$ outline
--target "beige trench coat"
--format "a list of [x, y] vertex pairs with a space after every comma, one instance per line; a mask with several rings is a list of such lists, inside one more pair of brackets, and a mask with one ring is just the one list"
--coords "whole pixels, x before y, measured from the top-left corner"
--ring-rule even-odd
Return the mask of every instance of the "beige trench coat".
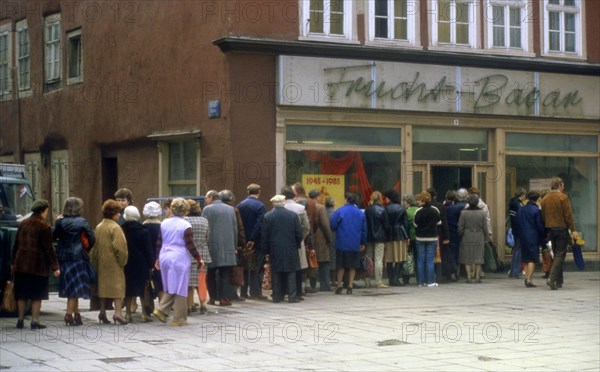
[[128, 253], [126, 240], [123, 232], [120, 226], [113, 220], [104, 218], [95, 230], [96, 241], [91, 251], [90, 258], [93, 265], [97, 273], [97, 282], [95, 294], [102, 298], [121, 298], [125, 296], [125, 281], [124, 268], [128, 259]]

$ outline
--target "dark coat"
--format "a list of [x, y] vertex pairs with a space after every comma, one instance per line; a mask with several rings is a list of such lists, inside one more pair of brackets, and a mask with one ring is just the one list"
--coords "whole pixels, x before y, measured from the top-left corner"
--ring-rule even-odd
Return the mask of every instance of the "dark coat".
[[81, 236], [83, 232], [87, 235], [89, 243], [88, 252], [95, 243], [95, 236], [88, 223], [82, 216], [75, 216], [73, 217], [64, 217], [57, 220], [54, 227], [53, 237], [57, 242], [56, 254], [59, 262], [78, 261], [84, 258], [84, 251]]
[[464, 201], [458, 201], [453, 204], [446, 206], [446, 213], [449, 230], [449, 239], [451, 243], [457, 246], [460, 244], [460, 239], [458, 231], [458, 226], [460, 215], [467, 203]]
[[367, 242], [371, 243], [382, 242], [386, 242], [389, 228], [388, 215], [385, 208], [377, 203], [375, 203], [366, 208], [365, 213], [364, 211], [367, 225]]
[[150, 232], [144, 225], [136, 221], [127, 221], [121, 226], [127, 242], [128, 256], [127, 263], [124, 268], [126, 289], [126, 296], [143, 296], [145, 284], [149, 277], [149, 273], [154, 265], [152, 246]]
[[262, 222], [266, 211], [265, 205], [255, 197], [248, 197], [237, 205], [239, 211], [241, 216], [247, 241], [253, 241], [255, 244], [255, 249], [259, 249], [261, 245], [260, 244]]
[[510, 227], [512, 228], [512, 232], [515, 238], [518, 238], [520, 235], [520, 225], [517, 216], [518, 212], [523, 205], [521, 201], [518, 196], [516, 196], [509, 200], [509, 207]]
[[48, 276], [54, 271], [59, 270], [59, 265], [52, 242], [52, 227], [38, 214], [32, 214], [31, 216], [20, 223], [18, 228], [13, 250], [12, 264], [14, 272], [22, 273], [41, 276]]
[[315, 231], [312, 234], [312, 240], [313, 248], [316, 250], [318, 262], [330, 262], [330, 248], [333, 242], [332, 233], [330, 228], [329, 217], [325, 207], [321, 204], [315, 203], [316, 217]]
[[395, 203], [389, 203], [386, 208], [389, 224], [389, 228], [388, 232], [387, 241], [400, 241], [410, 239], [409, 234], [408, 215], [406, 210], [401, 204]]
[[299, 219], [297, 214], [283, 207], [277, 207], [265, 214], [262, 226], [262, 250], [264, 254], [268, 254], [272, 272], [294, 272], [301, 269], [298, 250], [302, 241], [302, 231]]
[[[520, 208], [517, 214], [517, 225], [518, 223], [520, 233], [519, 238], [523, 246], [540, 246], [543, 244], [545, 237], [545, 228], [542, 220], [540, 208], [533, 202], [528, 202], [527, 205]], [[514, 225], [513, 227], [513, 233], [514, 231]]]

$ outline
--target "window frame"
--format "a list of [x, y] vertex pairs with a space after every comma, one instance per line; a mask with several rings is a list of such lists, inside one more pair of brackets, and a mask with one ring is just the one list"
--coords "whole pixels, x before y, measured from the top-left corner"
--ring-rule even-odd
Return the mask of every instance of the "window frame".
[[[336, 42], [357, 43], [354, 26], [355, 27], [353, 20], [355, 15], [354, 5], [355, 1], [351, 0], [341, 0], [344, 6], [343, 19], [343, 34], [341, 35], [331, 34], [329, 29], [324, 26], [331, 24], [324, 21], [326, 18], [330, 18], [330, 15], [324, 15], [323, 26], [324, 32], [320, 33], [310, 32], [310, 0], [299, 0], [300, 4], [299, 8], [300, 14], [300, 35], [299, 40], [314, 40], [328, 42]], [[332, 0], [323, 0], [323, 10], [331, 7], [329, 5]]]
[[6, 89], [0, 89], [0, 101], [8, 100], [12, 98], [13, 90], [13, 45], [11, 25], [10, 22], [6, 24], [0, 25], [0, 38], [6, 37], [6, 61], [4, 62], [0, 59], [0, 69], [6, 69]]
[[[431, 45], [434, 49], [439, 48], [443, 49], [450, 48], [476, 50], [479, 43], [478, 40], [478, 25], [480, 22], [479, 12], [477, 10], [477, 4], [480, 4], [474, 0], [445, 0], [450, 2], [450, 21], [448, 22], [450, 26], [450, 42], [440, 42], [438, 33], [438, 16], [440, 12], [439, 3], [440, 0], [432, 0], [432, 6], [430, 20]], [[468, 4], [468, 12], [469, 18], [467, 22], [469, 40], [468, 44], [458, 44], [456, 41], [457, 34], [456, 29], [456, 3], [464, 3]]]
[[[83, 39], [82, 32], [81, 28], [68, 32], [66, 36], [67, 58], [66, 64], [67, 66], [67, 84], [72, 84], [79, 83], [83, 81], [84, 70], [83, 51]], [[75, 39], [79, 39], [78, 61], [79, 71], [79, 75], [71, 77], [71, 64], [73, 56], [73, 50], [71, 41]]]
[[386, 0], [388, 3], [388, 36], [385, 38], [376, 36], [375, 23], [376, 25], [375, 2], [373, 1], [367, 1], [368, 6], [366, 19], [368, 23], [368, 44], [383, 44], [387, 46], [412, 46], [422, 48], [418, 45], [419, 41], [419, 33], [417, 32], [419, 24], [419, 17], [417, 17], [419, 6], [418, 0], [406, 0], [407, 9], [406, 13], [407, 33], [407, 39], [398, 39], [390, 36], [394, 31], [394, 21], [396, 18], [394, 17], [395, 5], [394, 0]]
[[[59, 84], [62, 77], [62, 48], [61, 41], [62, 37], [61, 26], [61, 18], [60, 14], [55, 14], [45, 17], [44, 22], [44, 83], [47, 85]], [[55, 27], [59, 28], [57, 34], [59, 38], [50, 40], [49, 39], [50, 28]], [[50, 61], [51, 56], [53, 56], [57, 59]], [[54, 67], [50, 65], [54, 63]]]
[[[530, 33], [528, 20], [531, 10], [531, 4], [529, 0], [486, 0], [486, 14], [487, 48], [494, 51], [499, 51], [509, 53], [530, 53], [531, 47], [529, 40]], [[521, 47], [514, 47], [510, 46], [510, 31], [512, 26], [510, 24], [510, 9], [518, 6], [521, 10], [520, 19], [520, 39]], [[505, 18], [503, 26], [505, 41], [504, 46], [494, 46], [494, 29], [496, 25], [494, 24], [495, 16], [493, 10], [494, 6], [502, 6]]]
[[[584, 14], [584, 8], [581, 0], [574, 0], [574, 6], [564, 6], [564, 0], [559, 0], [559, 5], [554, 4], [550, 4], [549, 0], [542, 0], [543, 20], [541, 27], [543, 52], [543, 56], [558, 56], [564, 58], [576, 58], [578, 59], [585, 58], [583, 36], [584, 29], [583, 24]], [[575, 14], [575, 52], [565, 51], [565, 41], [564, 16], [567, 12]], [[559, 21], [560, 26], [559, 33], [559, 50], [550, 50], [550, 12], [557, 12], [560, 14]]]
[[[16, 76], [18, 84], [18, 89], [19, 93], [31, 91], [31, 43], [27, 19], [16, 22], [15, 45], [16, 64], [17, 72]], [[21, 36], [25, 34], [26, 42], [22, 44], [27, 46], [27, 50], [26, 54], [21, 55], [23, 49], [21, 45]], [[27, 65], [27, 79], [23, 79], [23, 71], [22, 64]]]

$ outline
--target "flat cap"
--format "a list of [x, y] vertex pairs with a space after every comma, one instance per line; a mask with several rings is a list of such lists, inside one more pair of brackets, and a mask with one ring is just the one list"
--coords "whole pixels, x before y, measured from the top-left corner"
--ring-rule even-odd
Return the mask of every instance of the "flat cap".
[[274, 195], [270, 200], [271, 202], [276, 203], [284, 203], [286, 199], [285, 200], [285, 196], [281, 195]]
[[31, 207], [31, 211], [35, 213], [39, 213], [49, 207], [49, 203], [47, 200], [41, 199], [37, 199], [39, 200], [35, 200]]

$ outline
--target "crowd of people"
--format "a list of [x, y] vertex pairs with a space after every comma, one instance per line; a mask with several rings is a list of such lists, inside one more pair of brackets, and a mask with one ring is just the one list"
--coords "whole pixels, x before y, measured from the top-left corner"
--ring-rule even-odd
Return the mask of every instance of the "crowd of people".
[[[116, 324], [134, 323], [140, 297], [140, 321], [147, 322], [157, 319], [165, 324], [170, 316], [172, 326], [187, 326], [187, 316], [195, 312], [207, 313], [207, 306], [231, 306], [233, 301], [268, 300], [262, 289], [270, 277], [272, 302], [300, 303], [309, 293], [329, 292], [352, 295], [357, 275], [369, 271], [369, 259], [373, 261], [372, 272], [363, 280], [366, 287], [406, 286], [414, 274], [418, 287], [437, 287], [439, 281], [454, 282], [463, 276], [467, 283], [482, 283], [485, 244], [492, 236], [489, 211], [476, 188], [447, 191], [443, 204], [438, 202], [436, 190], [430, 188], [415, 195], [400, 195], [397, 190], [373, 191], [364, 211], [360, 209], [357, 194], [347, 193], [344, 205], [336, 209], [332, 198], [325, 199], [325, 205], [319, 203], [319, 190], [312, 190], [307, 194], [301, 183], [285, 186], [271, 199], [272, 207], [269, 213], [260, 198], [260, 186], [254, 183], [247, 186], [247, 197], [237, 205], [231, 190], [207, 191], [203, 209], [197, 201], [175, 198], [164, 203], [148, 202], [141, 213], [132, 203], [132, 192], [122, 188], [102, 205], [103, 218], [93, 231], [82, 215], [83, 201], [75, 197], [68, 198], [53, 228], [46, 220], [49, 204], [44, 199], [33, 202], [31, 216], [20, 224], [15, 242], [12, 266], [18, 310], [17, 328], [24, 328], [26, 301], [31, 300], [31, 329], [46, 328], [39, 320], [41, 301], [48, 298], [48, 278], [51, 273], [59, 279], [59, 297], [68, 299], [64, 322], [70, 326], [83, 325], [78, 299], [88, 299], [97, 306], [99, 323], [110, 323], [105, 311], [113, 309], [112, 321]], [[554, 254], [554, 262], [548, 274], [547, 285], [554, 290], [563, 286], [562, 268], [569, 240], [577, 238], [571, 207], [561, 179], [555, 176], [550, 189], [543, 198], [539, 191], [519, 189], [509, 205], [511, 227], [516, 239], [509, 276], [519, 277], [522, 262], [525, 266], [525, 286], [532, 289], [534, 269], [540, 260], [540, 248], [550, 241]], [[197, 292], [200, 306], [193, 300]]]

